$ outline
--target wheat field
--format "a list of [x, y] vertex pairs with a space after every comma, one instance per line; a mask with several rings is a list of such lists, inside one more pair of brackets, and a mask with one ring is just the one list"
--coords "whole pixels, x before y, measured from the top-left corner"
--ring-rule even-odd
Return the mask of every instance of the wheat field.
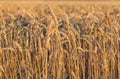
[[120, 4], [117, 2], [106, 3], [100, 2], [102, 3], [96, 2], [52, 2], [16, 2], [18, 1], [11, 2], [7, 2], [1, 1], [0, 4], [0, 79], [120, 79], [120, 22]]

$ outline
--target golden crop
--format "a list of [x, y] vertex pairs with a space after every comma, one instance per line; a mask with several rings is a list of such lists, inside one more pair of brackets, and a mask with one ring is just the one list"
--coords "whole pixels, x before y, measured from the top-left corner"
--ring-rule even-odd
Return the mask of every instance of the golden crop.
[[0, 79], [120, 79], [120, 47], [119, 49], [120, 43], [120, 5], [115, 3], [111, 4], [105, 3], [84, 3], [80, 2], [76, 3], [68, 2], [64, 3], [60, 2], [61, 3], [52, 2], [48, 3], [26, 2], [21, 2], [5, 3], [1, 2], [0, 11]]

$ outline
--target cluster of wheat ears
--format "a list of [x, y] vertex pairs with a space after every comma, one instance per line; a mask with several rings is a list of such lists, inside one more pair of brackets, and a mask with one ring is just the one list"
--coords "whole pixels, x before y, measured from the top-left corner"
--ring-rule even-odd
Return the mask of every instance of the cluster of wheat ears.
[[49, 6], [45, 4], [38, 4], [33, 6], [29, 5], [29, 7], [23, 5], [19, 6], [16, 6], [0, 7], [0, 79], [120, 79], [120, 47], [119, 49], [120, 43], [120, 5], [113, 5], [109, 6], [109, 5], [79, 4], [56, 4]]

